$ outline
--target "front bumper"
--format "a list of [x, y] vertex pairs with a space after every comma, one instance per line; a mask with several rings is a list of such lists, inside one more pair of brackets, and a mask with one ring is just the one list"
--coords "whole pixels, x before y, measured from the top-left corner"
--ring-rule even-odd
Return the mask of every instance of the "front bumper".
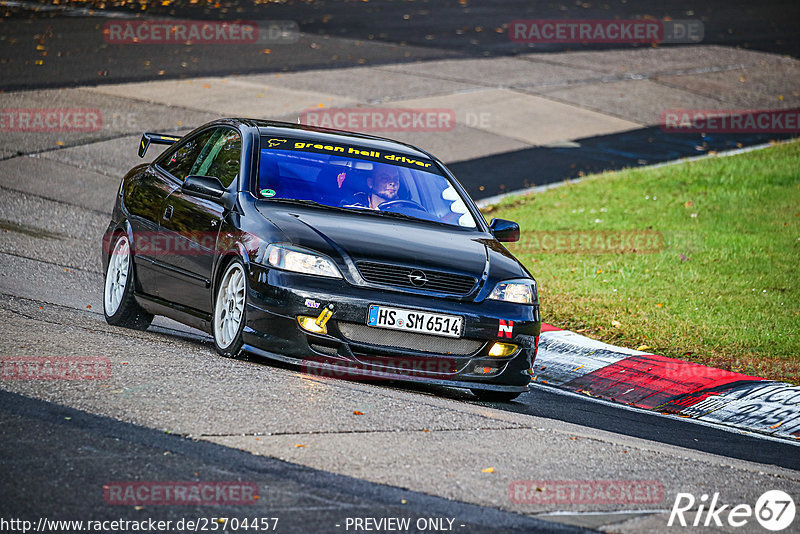
[[[538, 307], [496, 301], [472, 302], [455, 298], [443, 298], [368, 287], [356, 287], [341, 279], [330, 279], [287, 272], [250, 264], [248, 302], [244, 332], [245, 350], [265, 356], [298, 364], [309, 374], [361, 380], [407, 380], [466, 388], [505, 391], [525, 391], [530, 380], [529, 370], [534, 359], [541, 324]], [[458, 339], [366, 327], [369, 306], [375, 304], [465, 317], [462, 337]], [[296, 319], [299, 315], [316, 316], [330, 303], [334, 313], [326, 325], [327, 334], [315, 334], [301, 328]], [[518, 350], [506, 357], [489, 356], [489, 351], [494, 342], [511, 343], [518, 346]]]

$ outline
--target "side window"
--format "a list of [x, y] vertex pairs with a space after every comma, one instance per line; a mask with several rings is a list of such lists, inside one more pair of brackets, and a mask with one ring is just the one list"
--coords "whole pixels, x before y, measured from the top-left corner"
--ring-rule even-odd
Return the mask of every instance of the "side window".
[[217, 128], [211, 137], [203, 148], [199, 156], [195, 161], [189, 174], [193, 175], [212, 176], [218, 178], [226, 188], [230, 185], [239, 173], [241, 150], [241, 138], [237, 131], [227, 128]]
[[186, 141], [167, 157], [163, 158], [158, 164], [175, 177], [182, 181], [188, 176], [195, 162], [196, 161], [216, 130], [209, 130], [191, 138]]

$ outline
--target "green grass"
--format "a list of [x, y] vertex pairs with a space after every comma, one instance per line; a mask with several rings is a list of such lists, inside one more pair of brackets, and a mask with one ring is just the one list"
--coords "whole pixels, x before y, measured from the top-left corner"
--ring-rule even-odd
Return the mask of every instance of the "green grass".
[[[711, 158], [653, 169], [631, 169], [588, 177], [581, 182], [540, 193], [508, 198], [484, 212], [486, 216], [516, 220], [523, 229], [521, 242], [508, 246], [538, 280], [543, 321], [614, 344], [635, 348], [645, 345], [647, 351], [739, 372], [800, 384], [800, 141], [734, 156]], [[648, 229], [663, 235], [663, 247], [654, 252], [594, 253], [559, 253], [531, 251], [530, 243], [551, 231], [643, 231]]]

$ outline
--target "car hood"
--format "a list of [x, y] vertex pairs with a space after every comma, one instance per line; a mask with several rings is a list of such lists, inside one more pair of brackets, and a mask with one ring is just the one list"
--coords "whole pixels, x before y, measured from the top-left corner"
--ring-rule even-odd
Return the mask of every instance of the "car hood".
[[256, 205], [261, 214], [283, 231], [294, 245], [323, 253], [337, 260], [347, 258], [354, 262], [368, 261], [398, 264], [420, 269], [430, 269], [468, 275], [480, 280], [490, 274], [492, 278], [509, 278], [528, 276], [517, 260], [487, 233], [425, 222], [379, 216], [375, 214], [287, 204], [260, 200]]

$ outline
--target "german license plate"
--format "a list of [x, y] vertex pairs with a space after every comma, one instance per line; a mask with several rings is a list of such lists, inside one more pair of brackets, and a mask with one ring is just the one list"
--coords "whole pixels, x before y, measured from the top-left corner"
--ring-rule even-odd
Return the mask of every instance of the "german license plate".
[[450, 337], [461, 337], [463, 324], [463, 317], [450, 315], [439, 314], [374, 305], [370, 305], [367, 322], [368, 326]]

